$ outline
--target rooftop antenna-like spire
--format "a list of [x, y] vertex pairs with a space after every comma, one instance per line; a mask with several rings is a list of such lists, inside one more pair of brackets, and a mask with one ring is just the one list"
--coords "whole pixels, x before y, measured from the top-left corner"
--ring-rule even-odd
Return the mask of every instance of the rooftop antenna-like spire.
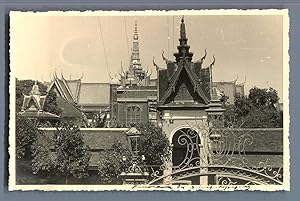
[[134, 33], [137, 34], [137, 20], [135, 20], [135, 26]]
[[186, 30], [184, 21], [184, 17], [182, 17], [180, 27], [180, 31], [179, 46], [177, 46], [178, 52], [174, 53], [175, 59], [176, 57], [176, 62], [180, 62], [181, 60], [186, 59], [187, 61], [191, 61], [193, 56], [193, 53], [189, 51], [190, 47], [187, 43], [188, 39], [186, 35]]
[[184, 16], [182, 16], [180, 28], [180, 39], [186, 39], [186, 33], [184, 21]]

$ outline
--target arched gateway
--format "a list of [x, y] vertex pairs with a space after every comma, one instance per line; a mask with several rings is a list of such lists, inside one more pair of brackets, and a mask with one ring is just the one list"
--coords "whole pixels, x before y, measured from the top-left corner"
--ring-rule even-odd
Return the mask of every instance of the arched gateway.
[[172, 161], [157, 169], [151, 173], [151, 180], [148, 184], [172, 184], [176, 183], [187, 184], [267, 184], [282, 184], [282, 170], [279, 165], [274, 169], [266, 163], [257, 162], [256, 158], [252, 156], [246, 156], [247, 151], [254, 153], [253, 150], [246, 148], [253, 143], [253, 138], [245, 129], [244, 131], [224, 128], [222, 117], [224, 110], [221, 105], [217, 92], [212, 86], [212, 70], [215, 60], [207, 67], [203, 67], [203, 62], [206, 57], [206, 50], [204, 56], [195, 62], [192, 61], [193, 53], [189, 51], [190, 47], [187, 42], [188, 40], [183, 18], [180, 25], [180, 32], [179, 45], [177, 46], [178, 52], [174, 53], [175, 61], [170, 61], [165, 59], [167, 66], [165, 69], [158, 68], [158, 103], [157, 107], [158, 115], [158, 123], [173, 145], [172, 156]]
[[164, 171], [155, 171], [149, 184], [153, 185], [160, 184], [181, 184], [204, 185], [282, 185], [283, 179], [283, 169], [275, 167], [267, 163], [260, 162], [255, 165], [252, 155], [247, 155], [245, 150], [248, 150], [254, 141], [253, 137], [249, 130], [221, 128], [210, 128], [206, 134], [204, 130], [195, 129], [191, 127], [183, 127], [175, 130], [171, 136], [173, 148], [172, 153], [172, 161], [160, 169]]
[[[190, 47], [187, 42], [188, 40], [185, 25], [183, 17], [180, 26], [180, 34], [178, 52], [174, 53], [175, 58], [175, 62], [167, 61], [167, 68], [158, 70], [159, 92], [159, 102], [157, 108], [160, 117], [158, 120], [164, 132], [169, 137], [170, 141], [173, 145], [172, 156], [172, 160], [171, 164], [167, 164], [167, 174], [178, 170], [193, 166], [202, 166], [205, 162], [205, 152], [200, 151], [206, 146], [206, 137], [202, 139], [203, 133], [198, 130], [208, 130], [207, 112], [205, 110], [209, 108], [210, 100], [210, 68], [203, 68], [202, 63], [206, 56], [196, 62], [192, 62], [193, 53], [189, 51]], [[197, 178], [193, 177], [187, 179], [193, 184], [204, 183]]]
[[200, 146], [201, 142], [200, 137], [195, 129], [191, 128], [182, 128], [177, 130], [174, 134], [172, 138], [172, 157], [173, 169], [179, 168], [183, 167], [189, 163], [194, 164], [199, 164], [201, 159], [197, 156], [200, 156]]
[[[177, 129], [172, 136], [172, 172], [192, 166], [200, 166], [201, 162], [200, 158], [201, 148], [201, 141], [200, 136], [197, 130], [197, 129], [189, 127], [182, 127], [184, 128]], [[200, 184], [200, 182], [199, 177], [195, 176], [191, 176], [191, 177], [186, 178], [187, 183], [194, 184]]]

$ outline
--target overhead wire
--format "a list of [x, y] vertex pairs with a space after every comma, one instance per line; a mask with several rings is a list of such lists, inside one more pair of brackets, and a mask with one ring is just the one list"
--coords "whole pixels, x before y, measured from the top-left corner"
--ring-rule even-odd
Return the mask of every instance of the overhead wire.
[[170, 30], [169, 26], [170, 28], [169, 23], [169, 16], [167, 16], [167, 25], [168, 29], [167, 34], [168, 45], [167, 43], [168, 47], [167, 48], [168, 54], [167, 55], [169, 56], [167, 56], [169, 60], [170, 47], [169, 42], [170, 44], [170, 35], [169, 30]]
[[98, 21], [99, 27], [101, 37], [102, 45], [104, 53], [105, 60], [107, 72], [110, 79], [110, 72], [108, 64], [107, 56], [105, 47], [103, 35], [101, 21], [100, 16], [97, 17]]
[[172, 49], [173, 53], [175, 51], [174, 48], [174, 37], [175, 39], [174, 30], [174, 14], [173, 17], [173, 26], [172, 27], [173, 35], [172, 40], [173, 38], [172, 46], [173, 51]]
[[128, 60], [130, 57], [129, 45], [128, 38], [128, 33], [127, 28], [126, 17], [125, 16], [123, 17], [124, 21], [125, 33], [126, 38], [126, 42], [128, 55]]

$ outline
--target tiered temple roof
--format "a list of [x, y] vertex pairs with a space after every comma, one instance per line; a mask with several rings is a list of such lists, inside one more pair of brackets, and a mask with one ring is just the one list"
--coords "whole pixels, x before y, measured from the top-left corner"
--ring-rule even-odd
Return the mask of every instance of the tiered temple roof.
[[22, 106], [21, 111], [20, 113], [19, 111], [19, 115], [25, 117], [39, 118], [42, 119], [55, 119], [59, 118], [57, 115], [47, 112], [44, 111], [44, 106], [46, 99], [46, 95], [41, 95], [37, 82], [36, 80], [29, 95], [23, 94], [24, 97]]
[[48, 91], [53, 90], [57, 92], [59, 96], [63, 98], [69, 102], [78, 106], [93, 105], [104, 106], [108, 106], [110, 102], [109, 94], [110, 92], [110, 84], [108, 83], [82, 83], [81, 79], [71, 80], [64, 79], [63, 75], [61, 79], [56, 76], [55, 75], [51, 85], [49, 86]]
[[151, 73], [149, 76], [148, 74], [148, 70], [146, 73], [142, 66], [140, 59], [139, 44], [139, 40], [137, 28], [137, 22], [135, 22], [135, 28], [133, 36], [133, 44], [131, 54], [129, 69], [125, 72], [124, 73], [123, 68], [121, 65], [122, 71], [120, 75], [121, 77], [121, 85], [124, 86], [149, 86], [150, 84], [150, 79]]
[[214, 60], [208, 68], [202, 68], [203, 61], [206, 57], [206, 49], [205, 54], [200, 60], [192, 63], [193, 53], [189, 51], [190, 47], [187, 43], [188, 39], [186, 35], [186, 30], [184, 20], [182, 17], [180, 28], [180, 32], [179, 45], [177, 46], [178, 52], [174, 53], [175, 61], [166, 61], [167, 69], [161, 69], [154, 63], [157, 68], [158, 72], [159, 86], [159, 103], [160, 107], [167, 106], [174, 106], [179, 104], [189, 106], [193, 106], [197, 107], [201, 106], [206, 107], [209, 103], [210, 98], [211, 80], [211, 68], [214, 64]]

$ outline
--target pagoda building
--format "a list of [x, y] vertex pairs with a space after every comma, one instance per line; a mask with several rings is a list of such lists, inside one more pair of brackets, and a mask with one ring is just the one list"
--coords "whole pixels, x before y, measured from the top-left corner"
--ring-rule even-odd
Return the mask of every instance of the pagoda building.
[[245, 96], [245, 90], [244, 88], [246, 80], [245, 78], [245, 81], [241, 83], [237, 83], [238, 77], [235, 80], [231, 81], [215, 81], [211, 84], [213, 84], [213, 87], [215, 87], [218, 93], [221, 94], [225, 95], [227, 97], [226, 104], [233, 105], [235, 100], [235, 97], [238, 96], [242, 97]]
[[[206, 57], [206, 50], [204, 56], [199, 60], [195, 62], [192, 61], [193, 53], [189, 51], [190, 47], [187, 43], [188, 39], [186, 35], [186, 31], [184, 21], [182, 17], [180, 28], [180, 32], [179, 45], [177, 46], [178, 52], [174, 53], [175, 61], [171, 61], [167, 62], [167, 69], [158, 69], [158, 84], [159, 82], [158, 91], [158, 108], [161, 113], [162, 117], [171, 112], [173, 117], [179, 116], [176, 113], [187, 113], [187, 111], [191, 111], [191, 115], [196, 109], [199, 116], [199, 110], [203, 111], [209, 107], [210, 99], [210, 92], [212, 83], [211, 80], [211, 68], [214, 63], [214, 61], [209, 67], [205, 68], [202, 67], [203, 62]], [[204, 117], [207, 114], [203, 113]]]
[[44, 111], [44, 107], [46, 99], [46, 95], [42, 95], [40, 91], [38, 85], [36, 80], [29, 95], [23, 94], [24, 97], [22, 106], [21, 110], [18, 114], [19, 116], [29, 118], [36, 118], [40, 120], [41, 121], [55, 120], [59, 121], [59, 116], [56, 115], [48, 112]]
[[[133, 36], [133, 41], [131, 54], [129, 67], [126, 72], [123, 71], [123, 67], [121, 65], [122, 71], [120, 75], [120, 84], [118, 87], [113, 87], [112, 92], [113, 96], [112, 99], [110, 116], [111, 126], [129, 126], [133, 124], [145, 123], [149, 122], [156, 122], [157, 112], [156, 114], [157, 93], [157, 89], [156, 80], [150, 80], [151, 74], [144, 70], [140, 58], [139, 39], [137, 25], [136, 21]], [[111, 83], [112, 86], [116, 86], [115, 81]]]
[[140, 58], [139, 45], [139, 39], [137, 27], [137, 22], [135, 22], [135, 27], [133, 37], [133, 45], [132, 45], [130, 61], [129, 68], [126, 72], [123, 72], [123, 68], [122, 66], [121, 82], [121, 86], [149, 86], [150, 84], [150, 79], [151, 73], [150, 75], [143, 69]]
[[[215, 58], [208, 68], [202, 66], [203, 62], [206, 57], [206, 50], [204, 56], [193, 63], [193, 55], [187, 42], [188, 41], [184, 19], [182, 18], [180, 26], [180, 31], [179, 44], [177, 48], [178, 51], [174, 53], [175, 61], [166, 61], [166, 68], [158, 68], [158, 103], [157, 107], [158, 113], [158, 124], [169, 139], [172, 146], [172, 162], [168, 166], [168, 171], [173, 171], [181, 168], [185, 165], [193, 165], [198, 164], [203, 165], [207, 163], [207, 156], [204, 154], [203, 147], [207, 146], [208, 139], [205, 134], [209, 130], [208, 115], [214, 115], [214, 110], [207, 110], [212, 106], [216, 105], [211, 103], [212, 80], [211, 71]], [[190, 178], [192, 184], [207, 184], [207, 178], [203, 177]], [[191, 151], [187, 151], [185, 144], [182, 142], [182, 138], [188, 139], [190, 143], [196, 145]], [[196, 164], [186, 164], [187, 156], [191, 158], [198, 156], [199, 160], [192, 161]]]

